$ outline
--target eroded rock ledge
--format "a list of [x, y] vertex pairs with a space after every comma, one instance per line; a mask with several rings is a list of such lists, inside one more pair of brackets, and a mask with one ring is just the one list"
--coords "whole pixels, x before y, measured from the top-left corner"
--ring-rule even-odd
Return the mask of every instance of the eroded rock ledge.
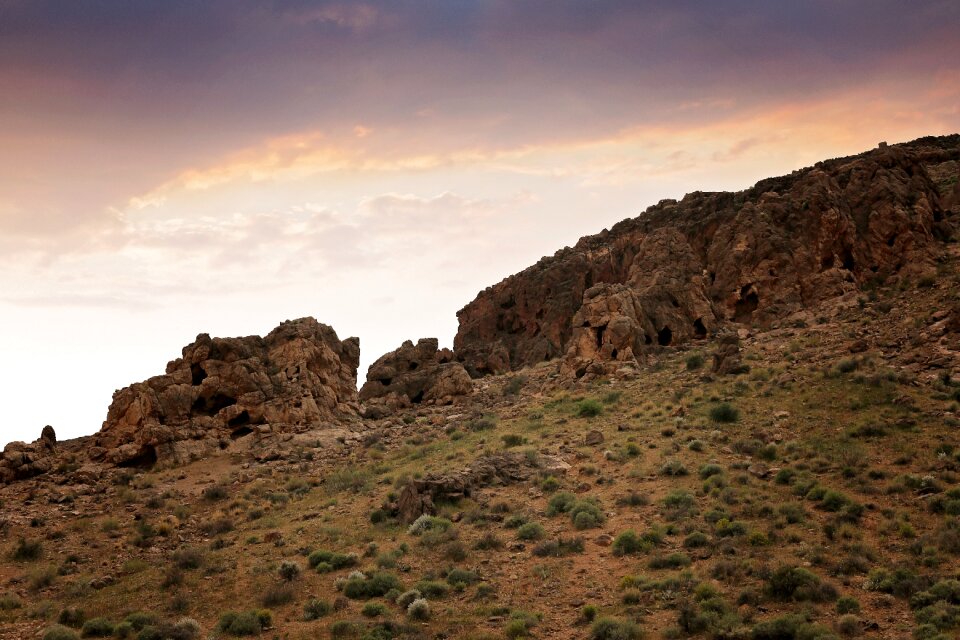
[[184, 463], [208, 454], [254, 432], [294, 430], [324, 421], [356, 417], [359, 413], [355, 379], [359, 362], [359, 338], [338, 339], [335, 330], [310, 318], [284, 322], [265, 337], [213, 338], [204, 333], [183, 349], [182, 357], [167, 364], [166, 373], [132, 385], [116, 392], [101, 431], [95, 437], [91, 458], [125, 466], [146, 466], [157, 462]]
[[359, 393], [359, 399], [365, 403], [364, 417], [377, 418], [399, 409], [422, 403], [450, 404], [458, 397], [470, 394], [472, 390], [472, 380], [464, 368], [449, 349], [439, 349], [437, 338], [424, 338], [415, 345], [410, 341], [405, 341], [400, 348], [381, 357], [369, 367], [366, 381]]

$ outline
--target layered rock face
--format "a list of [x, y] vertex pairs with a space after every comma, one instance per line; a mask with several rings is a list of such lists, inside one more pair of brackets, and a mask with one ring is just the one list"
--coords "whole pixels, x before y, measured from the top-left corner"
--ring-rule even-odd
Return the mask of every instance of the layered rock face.
[[358, 416], [356, 377], [359, 360], [359, 339], [339, 340], [334, 330], [310, 317], [283, 323], [265, 337], [213, 338], [204, 333], [183, 349], [182, 357], [168, 364], [165, 373], [116, 392], [101, 431], [96, 435], [91, 456], [119, 465], [139, 465], [162, 461], [182, 463], [207, 454], [253, 431], [292, 430], [321, 422]]
[[370, 366], [365, 383], [359, 393], [359, 399], [367, 404], [364, 415], [368, 417], [379, 417], [397, 409], [425, 402], [440, 404], [450, 404], [456, 397], [469, 394], [472, 390], [472, 380], [464, 368], [456, 359], [453, 352], [448, 349], [440, 350], [438, 340], [434, 338], [420, 339], [416, 345], [407, 340], [398, 349], [383, 356]]
[[643, 345], [670, 345], [707, 337], [726, 323], [765, 324], [851, 291], [872, 280], [931, 271], [942, 240], [951, 235], [950, 210], [954, 196], [930, 176], [939, 172], [955, 172], [960, 153], [960, 135], [879, 148], [861, 155], [823, 162], [785, 177], [768, 179], [741, 193], [691, 193], [681, 201], [664, 200], [641, 215], [581, 241], [486, 290], [458, 313], [460, 325], [454, 344], [456, 354], [473, 376], [501, 373], [567, 354], [567, 368], [581, 373], [623, 359]]

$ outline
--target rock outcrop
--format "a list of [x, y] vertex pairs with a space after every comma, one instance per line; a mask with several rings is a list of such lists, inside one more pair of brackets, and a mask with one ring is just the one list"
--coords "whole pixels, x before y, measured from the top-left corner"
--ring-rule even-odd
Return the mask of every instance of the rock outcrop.
[[670, 345], [706, 337], [728, 323], [767, 325], [796, 312], [857, 289], [866, 282], [931, 272], [942, 241], [952, 233], [946, 194], [930, 175], [949, 171], [953, 176], [960, 153], [960, 134], [879, 148], [857, 156], [826, 161], [784, 177], [766, 179], [744, 192], [692, 193], [680, 201], [664, 200], [639, 216], [591, 236], [482, 292], [457, 314], [460, 324], [453, 348], [472, 376], [509, 371], [568, 354], [567, 371], [587, 372], [599, 362], [623, 359], [627, 347], [637, 356], [636, 344]]
[[715, 373], [722, 375], [740, 374], [749, 371], [749, 367], [742, 363], [739, 336], [734, 332], [725, 332], [719, 337], [717, 348], [713, 354], [713, 363], [712, 368]]
[[0, 484], [29, 478], [49, 472], [56, 464], [57, 441], [54, 429], [48, 425], [43, 428], [40, 438], [33, 443], [13, 442], [6, 445], [0, 455]]
[[360, 391], [359, 397], [366, 405], [364, 417], [380, 417], [398, 409], [421, 403], [450, 404], [458, 397], [469, 394], [472, 390], [472, 379], [450, 350], [437, 348], [439, 344], [436, 338], [420, 339], [415, 346], [411, 341], [405, 341], [400, 348], [381, 357], [368, 368], [367, 380]]
[[95, 437], [91, 457], [124, 466], [150, 465], [155, 462], [183, 463], [226, 447], [231, 441], [255, 432], [286, 431], [358, 416], [356, 376], [359, 359], [359, 339], [339, 340], [333, 329], [310, 318], [284, 322], [265, 337], [213, 338], [204, 333], [182, 350], [182, 357], [167, 364], [166, 373], [116, 392], [101, 431]]
[[422, 514], [435, 514], [435, 503], [439, 501], [454, 501], [469, 496], [478, 489], [497, 484], [511, 484], [528, 480], [538, 471], [549, 468], [554, 471], [566, 466], [561, 460], [546, 456], [538, 460], [520, 453], [504, 452], [479, 457], [468, 467], [440, 474], [432, 474], [420, 479], [411, 480], [402, 488], [396, 502], [388, 508], [401, 522], [410, 523]]

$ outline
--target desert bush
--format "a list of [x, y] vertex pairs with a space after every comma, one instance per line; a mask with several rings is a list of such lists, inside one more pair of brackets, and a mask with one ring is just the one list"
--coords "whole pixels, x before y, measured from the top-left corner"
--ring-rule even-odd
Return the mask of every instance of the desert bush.
[[21, 562], [26, 562], [35, 561], [41, 558], [43, 550], [42, 542], [35, 540], [31, 540], [21, 537], [11, 552], [11, 556], [14, 561]]
[[401, 608], [405, 609], [415, 600], [422, 598], [422, 595], [420, 591], [416, 589], [411, 589], [411, 590], [404, 592], [397, 597], [396, 604]]
[[264, 607], [269, 608], [273, 608], [291, 603], [295, 598], [295, 592], [289, 586], [283, 585], [271, 586], [264, 591], [261, 597], [261, 602]]
[[424, 597], [435, 598], [441, 598], [446, 596], [449, 592], [449, 586], [443, 582], [432, 580], [421, 580], [416, 585], [415, 590], [420, 592]]
[[548, 502], [546, 513], [550, 517], [563, 513], [568, 513], [577, 502], [577, 498], [574, 494], [567, 492], [560, 492], [553, 495]]
[[278, 568], [278, 573], [281, 578], [286, 581], [293, 581], [300, 575], [301, 569], [297, 563], [290, 561], [283, 561]]
[[370, 618], [382, 616], [387, 612], [387, 608], [383, 603], [375, 602], [368, 602], [361, 608], [361, 614]]
[[528, 541], [539, 540], [543, 538], [545, 534], [544, 528], [539, 523], [529, 522], [517, 528], [517, 538], [519, 539]]
[[835, 600], [837, 596], [836, 591], [831, 585], [823, 582], [817, 575], [806, 569], [799, 567], [784, 565], [775, 570], [768, 579], [768, 592], [771, 597], [780, 600], [787, 600], [821, 602]]
[[520, 446], [526, 443], [526, 438], [520, 435], [516, 434], [504, 434], [501, 439], [505, 447], [509, 448], [513, 447]]
[[272, 623], [272, 614], [266, 610], [251, 610], [244, 612], [229, 612], [223, 615], [218, 622], [217, 629], [221, 632], [235, 637], [252, 636], [258, 635], [265, 629], [269, 628]]
[[650, 559], [648, 564], [649, 568], [654, 569], [679, 568], [691, 565], [691, 560], [687, 554], [677, 552], [664, 555], [657, 555]]
[[844, 596], [837, 599], [836, 604], [835, 603], [836, 612], [841, 615], [848, 614], [855, 614], [860, 612], [861, 608], [859, 602], [854, 598], [848, 596]]
[[304, 606], [304, 619], [307, 621], [312, 621], [329, 615], [333, 610], [332, 605], [326, 601], [313, 598], [309, 600]]
[[356, 554], [350, 553], [346, 554], [333, 552], [325, 550], [317, 550], [309, 554], [308, 559], [309, 566], [321, 573], [325, 573], [355, 566], [358, 562], [358, 558]]
[[60, 625], [54, 625], [46, 630], [42, 636], [42, 640], [79, 640], [79, 635], [71, 629]]
[[214, 502], [226, 499], [229, 496], [226, 488], [217, 484], [210, 485], [204, 488], [202, 495], [203, 499], [207, 501]]
[[705, 361], [704, 356], [700, 354], [692, 354], [686, 358], [685, 363], [687, 371], [692, 371], [700, 369], [704, 365]]
[[740, 417], [738, 409], [728, 403], [720, 403], [710, 409], [709, 415], [711, 420], [717, 423], [734, 423], [738, 421]]
[[576, 501], [572, 506], [569, 511], [570, 516], [576, 530], [583, 530], [597, 527], [604, 523], [606, 518], [597, 500], [590, 498], [587, 498]]
[[631, 621], [623, 621], [608, 617], [604, 617], [594, 622], [591, 628], [590, 635], [590, 640], [641, 640], [644, 636], [640, 627]]
[[535, 556], [540, 557], [561, 557], [575, 553], [581, 553], [585, 550], [583, 537], [565, 538], [561, 537], [554, 540], [545, 541], [535, 546], [532, 551]]
[[445, 531], [451, 528], [453, 523], [449, 519], [423, 514], [414, 521], [408, 528], [409, 535], [420, 535], [428, 531]]
[[402, 585], [396, 576], [387, 572], [376, 572], [368, 576], [355, 576], [348, 578], [343, 587], [343, 592], [346, 597], [353, 599], [362, 599], [383, 596], [392, 589], [401, 589]]
[[110, 621], [105, 618], [100, 617], [89, 620], [83, 624], [81, 632], [82, 637], [94, 637], [99, 638], [113, 636], [115, 627]]
[[682, 462], [676, 459], [665, 462], [660, 469], [660, 474], [662, 475], [675, 477], [688, 475], [689, 472]]
[[203, 565], [204, 555], [202, 550], [195, 548], [188, 548], [175, 551], [172, 557], [173, 563], [177, 568], [185, 570], [194, 570], [199, 568]]
[[577, 403], [575, 410], [576, 416], [583, 418], [590, 418], [598, 416], [603, 413], [603, 405], [598, 401], [594, 399], [584, 399]]
[[407, 615], [414, 620], [424, 621], [429, 619], [431, 615], [431, 609], [428, 601], [422, 598], [418, 598], [410, 603], [407, 608]]

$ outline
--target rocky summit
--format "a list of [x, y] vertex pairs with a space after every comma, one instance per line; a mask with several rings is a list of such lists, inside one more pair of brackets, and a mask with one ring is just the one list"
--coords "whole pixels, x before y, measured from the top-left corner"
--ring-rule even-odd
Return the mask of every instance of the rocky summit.
[[925, 138], [906, 145], [886, 145], [856, 156], [826, 161], [783, 177], [767, 179], [740, 193], [690, 193], [680, 201], [666, 200], [600, 234], [590, 236], [487, 289], [458, 313], [460, 326], [454, 342], [457, 355], [472, 375], [502, 373], [570, 354], [572, 372], [582, 376], [594, 362], [631, 362], [645, 345], [676, 345], [704, 339], [726, 323], [768, 326], [795, 313], [816, 308], [823, 301], [859, 291], [873, 282], [933, 273], [940, 246], [952, 233], [951, 211], [957, 204], [956, 188], [940, 188], [957, 175], [958, 137]]
[[0, 640], [103, 638], [182, 640], [241, 638], [469, 638], [833, 640], [947, 640], [960, 629], [960, 134], [879, 147], [861, 155], [825, 161], [738, 193], [696, 193], [655, 206], [484, 290], [459, 313], [460, 326], [451, 351], [432, 338], [406, 342], [373, 362], [358, 392], [359, 343], [310, 318], [284, 322], [264, 337], [214, 338], [202, 333], [159, 375], [117, 391], [98, 434], [64, 441], [47, 425], [33, 443], [10, 443], [0, 456]]

